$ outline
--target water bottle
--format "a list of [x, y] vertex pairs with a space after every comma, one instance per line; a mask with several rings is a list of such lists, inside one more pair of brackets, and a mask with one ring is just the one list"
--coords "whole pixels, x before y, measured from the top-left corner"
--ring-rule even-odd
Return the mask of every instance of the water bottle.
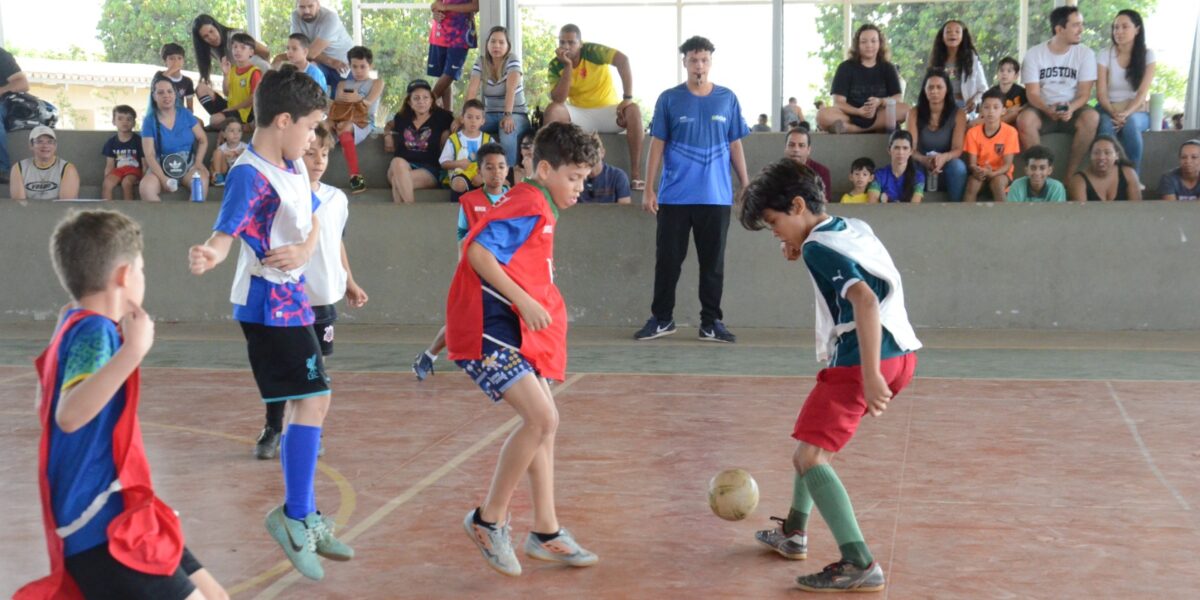
[[885, 123], [886, 131], [889, 133], [893, 132], [896, 128], [897, 119], [896, 108], [896, 100], [893, 98], [889, 98], [885, 100], [886, 108], [886, 116]]
[[201, 176], [197, 169], [193, 175], [191, 185], [191, 202], [205, 202], [204, 193]]
[[[938, 191], [938, 175], [934, 173], [932, 168], [927, 170], [926, 178], [925, 191], [934, 192]], [[930, 151], [925, 155], [931, 159], [938, 154], [936, 151]]]

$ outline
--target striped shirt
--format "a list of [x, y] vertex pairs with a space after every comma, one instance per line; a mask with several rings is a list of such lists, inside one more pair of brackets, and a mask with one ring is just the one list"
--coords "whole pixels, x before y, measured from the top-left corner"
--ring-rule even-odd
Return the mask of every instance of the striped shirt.
[[[489, 113], [505, 113], [505, 98], [507, 90], [507, 77], [513, 72], [522, 73], [521, 59], [513, 53], [509, 53], [502, 75], [499, 80], [492, 80], [490, 70], [485, 68], [483, 52], [479, 54], [470, 74], [474, 76], [478, 75], [483, 85], [483, 92], [485, 111]], [[519, 77], [517, 86], [514, 92], [514, 100], [512, 112], [523, 114], [527, 113], [527, 106], [524, 94], [523, 77]]]

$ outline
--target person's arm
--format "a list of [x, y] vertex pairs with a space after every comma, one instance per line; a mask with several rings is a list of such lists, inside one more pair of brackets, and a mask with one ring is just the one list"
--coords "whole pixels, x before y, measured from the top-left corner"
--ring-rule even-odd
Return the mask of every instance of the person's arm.
[[1070, 121], [1076, 111], [1086, 106], [1091, 96], [1095, 81], [1080, 81], [1077, 86], [1076, 94], [1072, 101], [1067, 106], [1067, 111], [1064, 113], [1059, 113], [1062, 121]]
[[226, 259], [234, 239], [231, 235], [215, 230], [203, 244], [192, 246], [189, 250], [189, 268], [192, 274], [199, 276], [213, 269]]
[[1132, 201], [1142, 201], [1142, 195], [1140, 181], [1137, 173], [1134, 168], [1126, 166], [1127, 167], [1121, 167], [1124, 171], [1127, 189], [1127, 198]]
[[619, 51], [615, 51], [610, 63], [618, 72], [622, 81], [623, 91], [623, 100], [621, 104], [625, 104], [632, 103], [633, 87], [632, 73], [629, 58], [623, 53]]
[[464, 98], [467, 99], [473, 99], [478, 98], [481, 85], [481, 71], [474, 69], [472, 69]]
[[300, 268], [307, 264], [315, 251], [319, 240], [320, 223], [315, 213], [311, 218], [312, 226], [310, 232], [304, 242], [295, 244], [290, 244], [270, 249], [265, 253], [265, 257], [261, 261], [263, 265], [285, 271], [289, 271]]
[[10, 196], [14, 201], [24, 202], [27, 198], [21, 172], [19, 166], [14, 163], [10, 171]]
[[60, 185], [59, 200], [74, 200], [79, 198], [80, 178], [77, 169], [73, 164], [68, 163], [64, 169]]
[[467, 249], [468, 262], [481, 278], [512, 303], [517, 310], [521, 319], [531, 331], [538, 331], [550, 325], [552, 320], [550, 314], [505, 272], [496, 258], [487, 248], [477, 242], [472, 242]]
[[1111, 104], [1108, 90], [1109, 82], [1109, 69], [1105, 64], [1101, 63], [1097, 65], [1097, 84], [1096, 95], [1099, 106], [1110, 115], [1116, 115], [1118, 111], [1115, 110]]
[[1178, 201], [1178, 197], [1174, 194], [1163, 194], [1161, 198], [1161, 200], [1168, 201]]
[[[569, 58], [567, 58], [565, 53], [557, 52], [557, 60], [561, 69], [558, 80], [550, 91], [551, 101], [558, 103], [564, 103], [567, 101], [573, 75], [573, 65]], [[554, 63], [552, 61], [551, 66], [551, 74], [553, 74], [553, 67]]]
[[0, 96], [10, 93], [24, 93], [30, 91], [30, 84], [26, 76], [21, 70], [9, 76], [6, 83], [0, 87]]
[[512, 113], [515, 106], [515, 93], [522, 81], [522, 74], [520, 70], [516, 69], [511, 69], [506, 76], [506, 83], [504, 103], [504, 112], [500, 124], [500, 129], [506, 133], [512, 133], [515, 129], [515, 123], [512, 117]]
[[1010, 169], [1013, 166], [1015, 154], [1005, 153], [1002, 158], [1002, 162], [1001, 166], [993, 171], [993, 175], [1007, 175]]
[[349, 80], [342, 80], [339, 84], [334, 100], [338, 102], [355, 103], [365, 100], [360, 94], [348, 85]]
[[370, 300], [367, 294], [356, 282], [351, 271], [346, 248], [344, 241], [340, 243], [341, 249], [341, 263], [347, 277], [347, 287], [345, 293], [347, 302], [351, 307], [360, 308]]
[[66, 433], [72, 433], [85, 426], [101, 412], [137, 368], [153, 344], [154, 330], [153, 321], [141, 307], [130, 302], [131, 312], [120, 322], [124, 340], [121, 346], [103, 366], [69, 390], [57, 403], [54, 422]]
[[1073, 201], [1085, 202], [1087, 198], [1086, 183], [1085, 177], [1080, 171], [1071, 175], [1067, 184], [1068, 200]]
[[395, 123], [394, 120], [390, 120], [385, 126], [383, 136], [382, 135], [384, 150], [386, 153], [393, 154], [395, 151], [394, 128]]
[[966, 116], [965, 111], [960, 110], [956, 112], [954, 128], [952, 136], [952, 145], [950, 151], [945, 153], [940, 153], [940, 162], [938, 165], [939, 172], [948, 161], [961, 157], [964, 148], [965, 134], [967, 127]]
[[270, 51], [268, 47], [261, 42], [257, 41], [255, 43], [255, 54], [259, 57], [266, 61], [270, 61]]
[[643, 192], [643, 210], [655, 215], [658, 213], [657, 191], [658, 180], [657, 175], [666, 143], [658, 137], [651, 137], [651, 142], [647, 160], [646, 175], [646, 186]]
[[915, 204], [920, 203], [923, 199], [925, 182], [924, 177], [918, 170], [917, 174], [918, 180], [914, 184], [913, 193], [909, 201], [910, 203]]
[[382, 95], [384, 88], [384, 84], [383, 79], [378, 78], [373, 81], [372, 86], [366, 97], [363, 100], [368, 107], [376, 101]]
[[878, 298], [868, 284], [859, 280], [846, 291], [845, 297], [852, 304], [860, 352], [863, 390], [868, 409], [873, 416], [880, 416], [887, 407], [888, 403], [893, 396], [881, 371], [882, 328]]
[[1026, 96], [1028, 105], [1043, 113], [1047, 117], [1053, 119], [1057, 118], [1054, 108], [1046, 103], [1043, 98], [1041, 93], [1040, 84], [1036, 82], [1025, 84]]
[[840, 110], [847, 115], [858, 116], [866, 116], [867, 109], [863, 108], [856, 108], [849, 104], [846, 97], [838, 94], [832, 94], [832, 100], [834, 107]]
[[886, 202], [886, 196], [882, 194], [882, 188], [876, 181], [872, 181], [868, 186], [867, 191], [867, 203], [875, 203]]
[[978, 54], [975, 54], [972, 70], [972, 75], [969, 81], [970, 87], [970, 97], [964, 97], [966, 112], [975, 112], [981, 104], [982, 96], [989, 88], [986, 74]]
[[912, 146], [914, 150], [911, 157], [919, 164], [928, 169], [934, 169], [933, 159], [918, 151], [920, 133], [918, 124], [917, 107], [914, 106], [910, 108], [908, 116], [905, 120], [905, 127], [912, 137]]
[[729, 149], [731, 161], [740, 183], [740, 187], [744, 189], [750, 183], [747, 171], [742, 141], [739, 139], [730, 143]]
[[1148, 63], [1145, 68], [1142, 80], [1135, 96], [1124, 110], [1119, 113], [1122, 124], [1132, 114], [1139, 111], [1142, 106], [1146, 103], [1153, 81], [1156, 63]]
[[631, 192], [630, 181], [627, 174], [622, 170], [610, 166], [606, 168], [615, 169], [617, 175], [614, 189], [616, 197], [616, 204], [631, 204]]

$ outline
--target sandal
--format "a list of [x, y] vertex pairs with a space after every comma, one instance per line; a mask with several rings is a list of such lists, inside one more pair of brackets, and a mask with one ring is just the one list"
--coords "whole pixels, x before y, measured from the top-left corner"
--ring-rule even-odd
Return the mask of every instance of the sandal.
[[631, 189], [635, 191], [645, 191], [645, 181], [640, 179], [633, 179], [631, 182]]

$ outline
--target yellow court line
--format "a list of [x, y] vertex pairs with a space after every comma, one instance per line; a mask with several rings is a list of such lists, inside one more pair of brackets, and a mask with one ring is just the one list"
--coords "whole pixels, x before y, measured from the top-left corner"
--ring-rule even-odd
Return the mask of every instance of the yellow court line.
[[[504, 423], [397, 496], [390, 500], [343, 535], [338, 536], [341, 541], [350, 542], [385, 518], [392, 512], [415, 497], [483, 449], [489, 446], [516, 427], [520, 422], [520, 416], [515, 416]], [[255, 596], [255, 600], [270, 600], [275, 598], [287, 588], [301, 579], [298, 572], [292, 571]], [[567, 389], [585, 376], [580, 373], [570, 377], [552, 390], [556, 397], [564, 393]]]

